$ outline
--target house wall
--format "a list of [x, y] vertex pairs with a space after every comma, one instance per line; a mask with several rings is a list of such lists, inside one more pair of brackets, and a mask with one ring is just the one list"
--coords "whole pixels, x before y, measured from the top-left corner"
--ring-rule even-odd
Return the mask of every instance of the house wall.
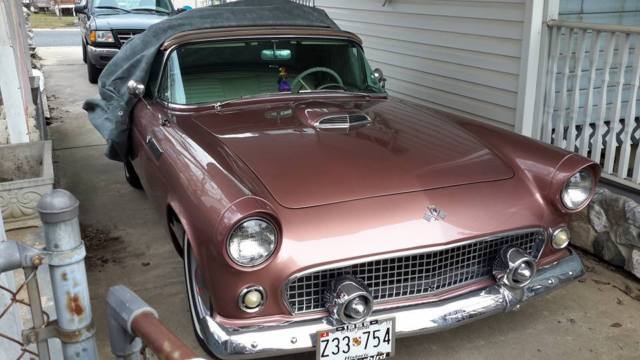
[[357, 33], [363, 39], [366, 55], [373, 67], [380, 67], [388, 80], [387, 89], [392, 96], [421, 103], [486, 121], [507, 128], [514, 129], [518, 120], [518, 90], [522, 87], [520, 73], [525, 73], [523, 66], [523, 55], [529, 49], [527, 23], [531, 23], [531, 6], [542, 4], [536, 0], [530, 0], [528, 7], [525, 0], [491, 0], [444, 1], [432, 0], [393, 0], [384, 5], [384, 0], [316, 0], [316, 5], [322, 8], [344, 29]]
[[640, 1], [636, 0], [560, 0], [559, 18], [562, 20], [579, 21], [583, 22], [624, 25], [640, 25]]

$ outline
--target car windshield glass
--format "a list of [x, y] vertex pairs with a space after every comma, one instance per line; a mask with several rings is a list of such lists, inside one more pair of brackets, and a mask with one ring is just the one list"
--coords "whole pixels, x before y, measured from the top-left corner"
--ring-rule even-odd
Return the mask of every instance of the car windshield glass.
[[119, 9], [128, 11], [143, 10], [151, 10], [163, 12], [168, 12], [172, 11], [171, 0], [94, 0], [94, 8], [98, 8]]
[[366, 93], [384, 93], [374, 77], [361, 49], [357, 44], [346, 40], [312, 39], [280, 39], [278, 40], [256, 40], [221, 42], [209, 42], [185, 45], [172, 52], [167, 63], [158, 96], [167, 101], [176, 104], [192, 104], [218, 102], [277, 93], [290, 93], [317, 91], [336, 91]]

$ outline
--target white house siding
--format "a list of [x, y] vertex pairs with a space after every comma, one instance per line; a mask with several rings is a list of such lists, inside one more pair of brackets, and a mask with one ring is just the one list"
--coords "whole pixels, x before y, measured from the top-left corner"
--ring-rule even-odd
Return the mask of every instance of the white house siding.
[[363, 40], [366, 54], [372, 66], [381, 68], [388, 80], [387, 89], [392, 96], [425, 104], [493, 123], [513, 130], [517, 116], [519, 81], [526, 12], [525, 0], [462, 1], [410, 0], [391, 0], [383, 7], [384, 0], [316, 0], [316, 5], [324, 9], [341, 28], [358, 34]]
[[559, 19], [564, 20], [606, 24], [629, 25], [640, 25], [640, 1], [636, 0], [560, 0]]

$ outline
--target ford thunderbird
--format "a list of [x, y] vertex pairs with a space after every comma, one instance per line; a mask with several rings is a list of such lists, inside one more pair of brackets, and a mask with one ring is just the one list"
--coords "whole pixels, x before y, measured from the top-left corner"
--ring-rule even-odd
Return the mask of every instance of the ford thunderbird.
[[124, 164], [126, 178], [132, 186], [143, 189], [165, 219], [176, 249], [183, 258], [191, 318], [199, 342], [211, 354], [221, 358], [255, 358], [314, 350], [318, 359], [383, 359], [394, 355], [397, 337], [441, 331], [495, 314], [514, 310], [531, 298], [545, 294], [583, 275], [581, 260], [569, 246], [568, 216], [586, 207], [592, 197], [601, 169], [588, 159], [478, 121], [396, 99], [386, 94], [384, 73], [368, 64], [360, 37], [333, 26], [281, 25], [266, 26], [216, 27], [174, 33], [157, 50], [147, 81], [130, 80], [127, 90], [136, 101], [131, 111], [130, 148]]

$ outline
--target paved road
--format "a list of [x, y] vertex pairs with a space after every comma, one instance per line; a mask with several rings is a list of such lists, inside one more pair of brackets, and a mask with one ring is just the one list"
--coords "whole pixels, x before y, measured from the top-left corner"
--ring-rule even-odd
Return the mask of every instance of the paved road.
[[[128, 286], [158, 310], [161, 319], [194, 349], [199, 349], [192, 330], [187, 308], [181, 260], [175, 253], [161, 222], [143, 192], [132, 189], [126, 185], [121, 164], [106, 159], [103, 154], [105, 142], [89, 123], [81, 106], [84, 99], [97, 94], [97, 87], [86, 82], [86, 71], [81, 59], [81, 49], [77, 47], [40, 48], [52, 111], [52, 124], [49, 128], [54, 144], [56, 187], [68, 189], [80, 199], [80, 219], [85, 229], [97, 229], [101, 231], [85, 231], [89, 261], [88, 275], [92, 298], [99, 352], [102, 359], [111, 359], [105, 312], [105, 298], [108, 287], [121, 283]], [[585, 259], [587, 274], [583, 279], [553, 293], [524, 305], [520, 311], [502, 314], [442, 333], [397, 339], [395, 360], [497, 360], [508, 359], [527, 360], [552, 359], [575, 360], [608, 359], [637, 360], [640, 353], [640, 295], [640, 283], [589, 259]], [[314, 360], [314, 354], [303, 354], [279, 358], [279, 360]]]
[[81, 46], [80, 30], [76, 28], [71, 28], [69, 29], [34, 29], [34, 45], [37, 47], [47, 47], [70, 46]]

